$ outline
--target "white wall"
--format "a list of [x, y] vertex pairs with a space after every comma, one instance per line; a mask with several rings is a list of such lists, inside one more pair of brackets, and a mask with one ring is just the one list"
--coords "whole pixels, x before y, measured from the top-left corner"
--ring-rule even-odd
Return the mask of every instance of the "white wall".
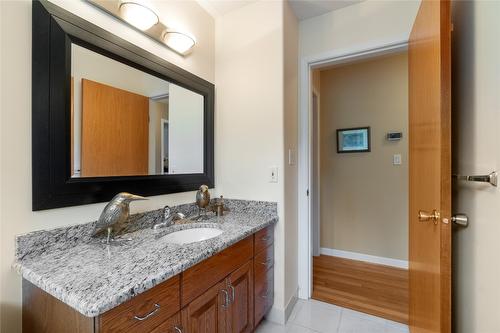
[[[500, 1], [454, 1], [453, 6], [453, 19], [454, 27], [452, 45], [452, 90], [453, 135], [454, 139], [453, 166], [454, 172], [467, 175], [488, 173], [494, 169], [500, 172], [500, 93], [500, 44], [499, 40], [500, 22]], [[488, 185], [459, 183], [455, 187], [453, 204], [455, 213], [464, 213], [468, 215], [470, 223], [469, 228], [456, 230], [453, 236], [454, 333], [487, 333], [500, 332], [500, 268], [498, 257], [500, 250], [500, 190]]]
[[170, 85], [169, 92], [169, 130], [168, 134], [169, 154], [169, 173], [175, 174], [186, 173], [203, 173], [204, 167], [203, 162], [204, 150], [204, 133], [203, 129], [204, 123], [203, 111], [204, 101], [203, 96], [189, 90], [176, 85]]
[[[289, 222], [284, 219], [283, 173], [284, 159], [283, 152], [284, 142], [283, 109], [284, 103], [283, 80], [284, 76], [283, 63], [283, 3], [279, 1], [257, 1], [220, 17], [216, 21], [216, 144], [216, 180], [218, 189], [225, 197], [277, 201], [280, 220], [275, 229], [275, 298], [272, 313], [283, 319], [283, 311], [287, 299], [285, 293], [285, 226]], [[269, 183], [269, 170], [270, 166], [278, 166], [279, 183]]]
[[[14, 235], [40, 229], [87, 222], [98, 217], [105, 204], [98, 204], [36, 212], [31, 212], [31, 1], [0, 1], [0, 51], [1, 57], [0, 106], [0, 184], [0, 243], [0, 272], [1, 332], [10, 333], [21, 332], [21, 279], [10, 267], [14, 258]], [[161, 12], [173, 16], [178, 20], [184, 22], [192, 33], [197, 37], [198, 43], [191, 56], [184, 58], [162, 47], [136, 31], [129, 28], [82, 1], [69, 1], [57, 0], [56, 3], [108, 30], [160, 56], [209, 81], [214, 82], [214, 20], [193, 1], [158, 2]], [[162, 207], [166, 204], [173, 205], [193, 201], [195, 192], [188, 192], [171, 195], [152, 197], [148, 201], [131, 204], [133, 213]]]
[[298, 286], [298, 215], [297, 207], [298, 197], [298, 173], [297, 158], [298, 136], [298, 21], [293, 12], [288, 1], [284, 1], [284, 11], [283, 19], [284, 43], [284, 116], [284, 207], [285, 235], [285, 302], [286, 310], [289, 311], [293, 308]]
[[289, 316], [297, 296], [298, 288], [298, 211], [297, 207], [298, 199], [298, 167], [297, 163], [298, 145], [298, 33], [298, 20], [292, 10], [287, 0], [284, 4], [284, 94], [284, 138], [285, 142], [284, 151], [284, 160], [285, 182], [284, 186], [285, 234], [285, 317]]
[[420, 0], [394, 1], [387, 1], [367, 0], [351, 6], [346, 7], [312, 18], [300, 22], [300, 53], [301, 57], [317, 55], [335, 51], [340, 52], [352, 49], [368, 49], [396, 41], [407, 41], [420, 3]]

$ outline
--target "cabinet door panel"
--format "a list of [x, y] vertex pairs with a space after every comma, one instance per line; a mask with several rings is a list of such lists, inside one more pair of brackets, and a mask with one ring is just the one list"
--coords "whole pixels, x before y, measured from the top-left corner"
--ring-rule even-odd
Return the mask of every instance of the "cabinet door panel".
[[231, 315], [228, 327], [230, 333], [238, 333], [251, 332], [253, 329], [253, 266], [252, 261], [248, 261], [248, 262], [230, 275], [228, 279], [229, 290], [231, 294], [231, 298], [232, 302], [231, 307]]
[[225, 279], [211, 288], [203, 294], [194, 300], [182, 310], [182, 319], [183, 333], [223, 333], [227, 332], [226, 328], [227, 324], [226, 318], [228, 317], [229, 305], [229, 297], [226, 297], [227, 288]]

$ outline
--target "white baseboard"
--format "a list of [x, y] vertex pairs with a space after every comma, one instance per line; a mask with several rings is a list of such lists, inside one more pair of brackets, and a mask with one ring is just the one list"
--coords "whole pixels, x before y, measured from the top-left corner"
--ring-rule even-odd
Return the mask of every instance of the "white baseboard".
[[321, 248], [320, 250], [321, 254], [343, 258], [348, 259], [363, 261], [372, 263], [396, 267], [406, 269], [409, 267], [408, 261], [390, 258], [376, 256], [359, 253], [348, 251], [326, 248]]
[[295, 293], [290, 299], [285, 309], [285, 323], [287, 322], [298, 300], [298, 287]]
[[277, 307], [273, 306], [269, 312], [265, 315], [266, 320], [275, 323], [282, 325], [285, 325], [293, 310], [298, 300], [298, 288], [294, 295], [292, 295], [285, 308], [286, 309], [278, 309]]

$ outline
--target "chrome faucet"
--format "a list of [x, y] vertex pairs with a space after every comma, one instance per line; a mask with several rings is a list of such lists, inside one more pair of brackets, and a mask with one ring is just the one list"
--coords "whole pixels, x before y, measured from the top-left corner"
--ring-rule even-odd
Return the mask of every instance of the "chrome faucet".
[[184, 214], [180, 212], [171, 213], [171, 209], [168, 205], [164, 207], [163, 212], [163, 217], [162, 222], [157, 223], [153, 225], [152, 229], [156, 230], [162, 228], [171, 226], [175, 221], [181, 220], [185, 218]]

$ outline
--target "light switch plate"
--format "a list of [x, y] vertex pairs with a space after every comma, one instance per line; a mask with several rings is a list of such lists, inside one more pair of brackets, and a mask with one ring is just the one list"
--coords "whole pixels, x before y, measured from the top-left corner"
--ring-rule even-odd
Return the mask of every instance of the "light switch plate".
[[271, 166], [269, 170], [269, 182], [272, 183], [278, 183], [278, 167], [276, 166]]
[[402, 163], [402, 161], [401, 154], [394, 154], [393, 157], [393, 165], [401, 165]]

